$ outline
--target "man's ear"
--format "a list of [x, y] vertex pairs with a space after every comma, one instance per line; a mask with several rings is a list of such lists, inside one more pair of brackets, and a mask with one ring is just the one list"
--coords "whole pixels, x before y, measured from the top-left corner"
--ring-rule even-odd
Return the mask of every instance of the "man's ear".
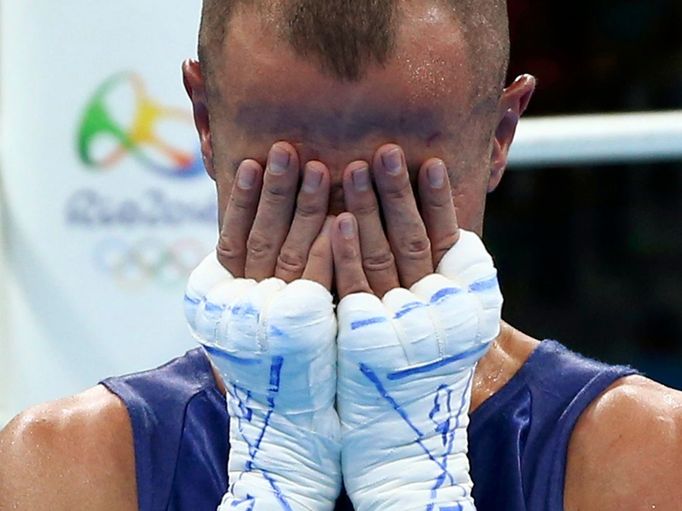
[[498, 186], [507, 167], [510, 147], [513, 141], [520, 118], [527, 108], [535, 90], [536, 84], [536, 78], [530, 75], [521, 75], [509, 87], [505, 89], [500, 100], [497, 116], [497, 125], [491, 158], [491, 172], [488, 187], [489, 192], [494, 191]]
[[215, 180], [215, 170], [213, 166], [213, 154], [212, 139], [209, 120], [206, 84], [198, 61], [189, 59], [183, 62], [182, 69], [184, 86], [192, 103], [193, 109], [194, 120], [199, 136], [204, 165], [210, 177]]

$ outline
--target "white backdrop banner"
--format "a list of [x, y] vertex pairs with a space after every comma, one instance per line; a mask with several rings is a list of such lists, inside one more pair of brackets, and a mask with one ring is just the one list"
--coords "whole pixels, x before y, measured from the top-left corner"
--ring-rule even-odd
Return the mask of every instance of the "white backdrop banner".
[[89, 0], [2, 0], [0, 17], [2, 158], [6, 220], [7, 306], [1, 344], [5, 384], [0, 402], [4, 420], [27, 405], [67, 395], [93, 385], [106, 376], [151, 368], [194, 347], [183, 321], [182, 298], [186, 275], [216, 242], [216, 203], [214, 189], [202, 166], [188, 102], [182, 86], [180, 66], [183, 59], [194, 56], [201, 1], [169, 3], [161, 0], [100, 2]]

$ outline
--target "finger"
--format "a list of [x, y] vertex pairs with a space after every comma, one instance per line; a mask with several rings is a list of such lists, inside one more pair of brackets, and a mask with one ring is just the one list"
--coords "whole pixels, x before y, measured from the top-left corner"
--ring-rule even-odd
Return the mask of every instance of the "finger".
[[217, 257], [220, 263], [235, 277], [239, 278], [244, 276], [247, 240], [253, 224], [257, 209], [263, 180], [263, 169], [258, 162], [251, 160], [245, 160], [239, 167], [233, 186], [232, 192], [224, 215], [222, 228], [217, 248]]
[[335, 221], [331, 233], [337, 292], [340, 300], [351, 294], [364, 292], [372, 293], [371, 289], [363, 270], [358, 233], [358, 226], [355, 217], [349, 213], [342, 213]]
[[330, 190], [330, 177], [327, 167], [319, 162], [310, 162], [305, 166], [303, 184], [298, 196], [294, 219], [277, 261], [275, 276], [287, 282], [291, 282], [300, 278], [305, 270], [311, 248], [319, 234], [327, 216]]
[[386, 223], [389, 242], [395, 258], [402, 287], [409, 288], [425, 276], [433, 273], [433, 266], [430, 241], [416, 203], [402, 149], [395, 145], [391, 144], [380, 148], [375, 155], [373, 168], [379, 196]]
[[326, 220], [320, 233], [314, 242], [308, 256], [307, 264], [303, 273], [303, 279], [315, 281], [324, 286], [327, 290], [331, 290], [333, 279], [333, 257], [331, 243], [331, 231], [336, 218], [330, 216]]
[[372, 184], [368, 164], [364, 162], [354, 162], [347, 167], [344, 176], [344, 193], [347, 210], [354, 215], [358, 223], [361, 254], [364, 272], [371, 288], [377, 296], [382, 297], [389, 291], [400, 286], [395, 259], [385, 234], [381, 219], [378, 202]]
[[277, 259], [290, 227], [294, 208], [299, 177], [299, 160], [295, 149], [287, 143], [279, 142], [273, 146], [270, 152], [259, 204], [251, 232], [247, 244], [247, 253], [245, 267], [245, 274], [247, 278], [252, 278], [260, 281], [273, 276]]
[[459, 237], [459, 229], [449, 180], [446, 167], [443, 161], [439, 159], [431, 159], [422, 166], [419, 176], [419, 190], [422, 214], [431, 244], [433, 267], [437, 268], [445, 254], [456, 244]]

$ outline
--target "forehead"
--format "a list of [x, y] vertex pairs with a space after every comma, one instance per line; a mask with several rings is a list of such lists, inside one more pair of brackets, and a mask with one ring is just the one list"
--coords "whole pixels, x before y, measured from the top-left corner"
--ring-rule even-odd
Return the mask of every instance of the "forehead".
[[359, 81], [344, 81], [322, 71], [317, 61], [312, 56], [305, 58], [295, 52], [281, 37], [276, 25], [277, 16], [264, 17], [255, 9], [238, 9], [231, 22], [221, 54], [215, 61], [214, 87], [221, 113], [218, 117], [226, 123], [227, 136], [236, 139], [263, 140], [297, 139], [320, 147], [362, 143], [372, 139], [387, 141], [419, 140], [425, 144], [441, 136], [451, 136], [481, 105], [473, 104], [474, 89], [472, 68], [466, 43], [450, 10], [438, 2], [401, 2], [395, 51], [385, 65], [371, 64]]

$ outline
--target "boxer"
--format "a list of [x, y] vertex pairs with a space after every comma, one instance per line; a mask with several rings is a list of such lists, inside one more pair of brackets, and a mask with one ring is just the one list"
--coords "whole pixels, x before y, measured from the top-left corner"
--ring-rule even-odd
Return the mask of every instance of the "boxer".
[[[537, 341], [502, 322], [489, 321], [502, 307], [490, 260], [481, 241], [486, 196], [501, 182], [516, 126], [532, 95], [535, 79], [524, 75], [504, 88], [509, 46], [505, 3], [499, 0], [205, 1], [198, 60], [185, 62], [183, 72], [208, 172], [217, 184], [221, 237], [206, 280], [201, 266], [187, 288], [190, 329], [203, 346], [151, 372], [107, 379], [80, 395], [24, 411], [0, 435], [0, 509], [197, 510], [222, 508], [265, 509], [387, 509], [576, 510], [681, 509], [682, 396], [624, 367], [609, 366], [580, 357], [553, 340]], [[327, 326], [308, 332], [305, 319], [317, 318]], [[288, 312], [284, 304], [304, 307], [310, 314]], [[274, 314], [275, 323], [262, 322], [265, 308]]]

